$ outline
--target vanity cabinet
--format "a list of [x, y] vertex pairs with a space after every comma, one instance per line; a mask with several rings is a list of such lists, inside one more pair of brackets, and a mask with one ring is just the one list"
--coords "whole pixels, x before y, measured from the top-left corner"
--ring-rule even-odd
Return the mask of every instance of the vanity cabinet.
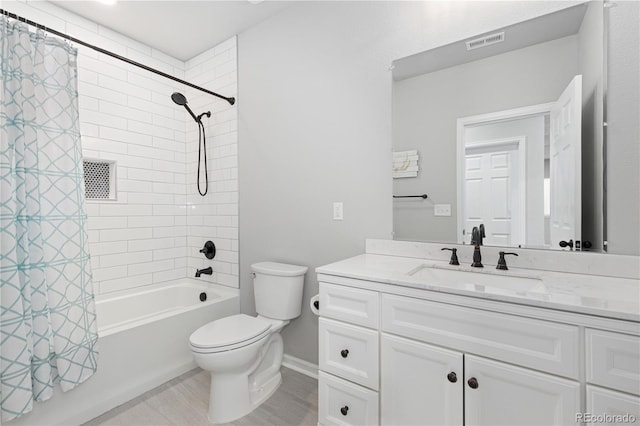
[[319, 379], [318, 424], [323, 425], [379, 425], [379, 330], [379, 293], [371, 291], [327, 284], [322, 284], [320, 291], [321, 318], [319, 320]]
[[319, 425], [363, 425], [550, 425], [583, 424], [576, 416], [587, 414], [631, 415], [640, 420], [640, 327], [634, 323], [493, 301], [396, 286], [345, 277], [320, 275]]
[[[518, 424], [561, 425], [573, 423], [580, 406], [580, 383], [553, 375], [494, 360], [510, 360], [514, 353], [530, 351], [533, 364], [544, 367], [540, 353], [546, 350], [561, 353], [558, 349], [577, 343], [574, 327], [534, 322], [530, 324], [522, 324], [526, 319], [414, 299], [382, 294], [381, 381], [381, 423], [387, 425], [479, 425]], [[387, 334], [388, 330], [407, 336], [475, 353], [492, 356], [493, 360], [460, 351], [447, 349]], [[555, 343], [544, 345], [530, 335], [541, 336], [548, 333], [544, 340]], [[545, 368], [550, 371], [558, 369], [554, 361]], [[566, 365], [569, 361], [557, 355], [556, 360]], [[568, 368], [569, 376], [575, 371]], [[575, 353], [567, 348], [566, 353]], [[516, 336], [520, 326], [520, 337]]]
[[383, 334], [381, 345], [381, 424], [386, 425], [508, 425], [515, 424], [560, 425], [573, 423], [579, 407], [580, 388], [579, 383], [538, 372], [397, 337]]

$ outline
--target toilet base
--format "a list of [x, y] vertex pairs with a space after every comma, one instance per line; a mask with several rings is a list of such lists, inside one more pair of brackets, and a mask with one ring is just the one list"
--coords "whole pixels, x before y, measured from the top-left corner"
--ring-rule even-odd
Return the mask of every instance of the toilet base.
[[253, 407], [251, 411], [256, 408], [273, 395], [282, 383], [282, 377], [280, 372], [279, 372], [262, 386], [256, 389], [251, 390], [251, 399]]
[[[248, 398], [241, 398], [231, 401], [226, 398], [222, 399], [218, 396], [215, 401], [212, 399], [209, 404], [209, 409], [208, 416], [209, 422], [214, 424], [229, 423], [247, 415], [259, 406], [276, 392], [282, 382], [281, 372], [272, 377], [263, 387], [251, 390], [246, 394], [247, 385], [244, 381], [244, 393]], [[223, 392], [230, 396], [234, 394], [230, 388], [228, 381], [224, 381]], [[212, 376], [211, 396], [216, 395], [220, 395], [220, 393], [216, 393], [213, 385], [214, 381]], [[225, 399], [227, 399], [227, 404], [223, 404]]]
[[278, 333], [274, 333], [262, 349], [257, 363], [244, 374], [211, 372], [210, 396], [208, 417], [210, 422], [216, 424], [232, 422], [250, 413], [272, 395], [279, 387], [282, 381], [282, 376], [280, 370], [283, 353], [283, 347], [282, 336]]

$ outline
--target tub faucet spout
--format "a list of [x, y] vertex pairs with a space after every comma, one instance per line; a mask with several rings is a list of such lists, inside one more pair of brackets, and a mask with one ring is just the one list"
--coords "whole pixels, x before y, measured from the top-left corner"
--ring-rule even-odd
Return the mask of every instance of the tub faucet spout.
[[199, 277], [203, 274], [208, 275], [212, 275], [213, 272], [212, 267], [207, 267], [209, 268], [200, 269], [196, 271], [195, 276], [195, 277]]

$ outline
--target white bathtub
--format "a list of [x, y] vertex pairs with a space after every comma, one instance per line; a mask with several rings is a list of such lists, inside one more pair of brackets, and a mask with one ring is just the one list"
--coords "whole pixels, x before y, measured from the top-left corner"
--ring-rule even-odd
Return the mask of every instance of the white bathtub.
[[[96, 296], [96, 306], [99, 334], [99, 351], [98, 370], [94, 376], [73, 390], [63, 394], [57, 387], [53, 397], [45, 402], [35, 404], [32, 412], [7, 423], [9, 425], [32, 425], [81, 424], [195, 367], [188, 343], [188, 336], [200, 326], [212, 320], [239, 313], [239, 298], [237, 289], [203, 283], [190, 278], [179, 282], [143, 287], [138, 289]], [[206, 301], [200, 302], [200, 295], [206, 293]]]

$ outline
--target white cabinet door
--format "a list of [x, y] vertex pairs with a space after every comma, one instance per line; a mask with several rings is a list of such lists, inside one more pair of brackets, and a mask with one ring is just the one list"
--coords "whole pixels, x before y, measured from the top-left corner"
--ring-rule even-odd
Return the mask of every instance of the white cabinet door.
[[606, 424], [610, 425], [637, 424], [636, 422], [640, 422], [640, 397], [619, 392], [590, 385], [586, 385], [587, 399], [587, 408], [586, 413], [582, 414], [581, 420], [588, 424]]
[[381, 425], [462, 425], [463, 417], [463, 357], [461, 353], [389, 335], [381, 334]]
[[576, 413], [580, 412], [580, 384], [576, 382], [522, 368], [465, 354], [465, 425], [505, 425], [509, 426], [526, 425], [564, 425], [575, 424]]

